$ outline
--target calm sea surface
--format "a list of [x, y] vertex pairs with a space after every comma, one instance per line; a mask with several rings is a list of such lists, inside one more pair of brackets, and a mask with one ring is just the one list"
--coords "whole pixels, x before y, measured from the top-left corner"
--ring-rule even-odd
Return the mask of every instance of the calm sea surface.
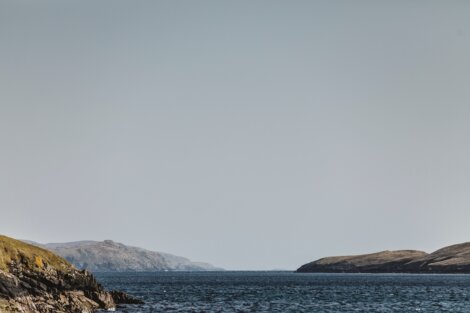
[[130, 306], [118, 310], [118, 312], [302, 312], [470, 312], [470, 275], [401, 275], [397, 274], [383, 275], [361, 274], [297, 274], [289, 272], [166, 272], [164, 273], [97, 273], [97, 278], [106, 288], [123, 290], [144, 300], [147, 304]]

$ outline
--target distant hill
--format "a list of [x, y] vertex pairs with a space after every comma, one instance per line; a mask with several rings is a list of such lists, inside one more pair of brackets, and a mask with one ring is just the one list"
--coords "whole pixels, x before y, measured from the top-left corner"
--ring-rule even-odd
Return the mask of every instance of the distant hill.
[[385, 251], [369, 254], [346, 256], [327, 257], [302, 265], [296, 272], [314, 272], [337, 273], [470, 273], [470, 243], [463, 243], [445, 247], [429, 254], [421, 251], [411, 250]]
[[44, 248], [53, 251], [81, 269], [86, 269], [93, 272], [120, 272], [133, 271], [137, 272], [148, 271], [208, 271], [223, 270], [207, 263], [197, 262], [193, 262], [186, 258], [165, 253], [152, 251], [137, 247], [129, 246], [109, 240], [103, 241], [82, 241], [62, 243], [56, 243], [40, 244], [35, 242], [27, 241], [27, 242]]
[[412, 250], [401, 250], [397, 251], [385, 251], [374, 253], [361, 255], [347, 256], [342, 256], [326, 257], [304, 265], [299, 268], [296, 272], [318, 272], [341, 273], [362, 273], [389, 272], [403, 272], [405, 264], [416, 259], [427, 255], [425, 252]]

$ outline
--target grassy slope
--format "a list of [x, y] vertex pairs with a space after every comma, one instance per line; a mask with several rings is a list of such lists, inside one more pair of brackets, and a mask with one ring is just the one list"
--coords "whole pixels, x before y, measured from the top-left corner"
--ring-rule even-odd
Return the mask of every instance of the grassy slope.
[[0, 235], [0, 270], [8, 271], [8, 264], [13, 261], [20, 261], [30, 269], [39, 271], [44, 269], [46, 265], [53, 267], [57, 270], [62, 271], [68, 271], [74, 267], [69, 262], [49, 251], [36, 246], [31, 245], [18, 240], [16, 240], [6, 236]]

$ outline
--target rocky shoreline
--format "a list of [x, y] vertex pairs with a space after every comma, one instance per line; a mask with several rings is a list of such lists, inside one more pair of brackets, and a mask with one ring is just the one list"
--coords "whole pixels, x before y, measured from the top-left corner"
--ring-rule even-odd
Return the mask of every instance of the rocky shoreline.
[[375, 253], [359, 255], [327, 257], [305, 264], [298, 268], [295, 272], [304, 273], [312, 272], [323, 273], [411, 273], [450, 274], [465, 274], [470, 273], [470, 243], [463, 243], [445, 247], [429, 254], [423, 251], [411, 250], [385, 251]]
[[106, 291], [96, 280], [93, 275], [86, 271], [77, 269], [64, 259], [48, 251], [5, 236], [0, 236], [0, 312], [47, 313], [63, 312], [72, 313], [90, 313], [100, 309], [113, 310], [120, 304], [135, 303], [142, 303], [139, 299], [135, 299], [120, 291]]

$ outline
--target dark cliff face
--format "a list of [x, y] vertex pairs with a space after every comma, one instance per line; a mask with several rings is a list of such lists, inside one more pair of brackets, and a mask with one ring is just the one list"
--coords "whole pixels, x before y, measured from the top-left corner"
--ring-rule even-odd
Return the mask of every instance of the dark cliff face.
[[120, 292], [106, 292], [90, 273], [78, 270], [65, 260], [44, 249], [21, 242], [4, 236], [0, 236], [0, 312], [71, 312], [92, 312], [98, 309], [110, 309], [115, 308], [116, 304], [133, 302], [133, 300], [125, 294]]
[[463, 243], [446, 247], [429, 254], [421, 251], [409, 250], [391, 251], [387, 251], [369, 254], [350, 256], [329, 257], [320, 259], [316, 261], [308, 263], [300, 267], [297, 272], [349, 273], [470, 273], [470, 243]]

